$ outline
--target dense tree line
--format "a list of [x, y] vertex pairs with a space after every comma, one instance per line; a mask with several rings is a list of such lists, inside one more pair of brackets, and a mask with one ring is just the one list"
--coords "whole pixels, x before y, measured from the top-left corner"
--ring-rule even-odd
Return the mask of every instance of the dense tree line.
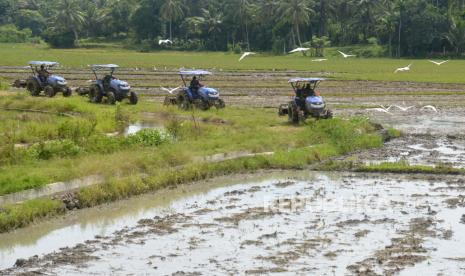
[[17, 41], [42, 39], [56, 47], [74, 47], [83, 39], [91, 39], [123, 41], [128, 45], [136, 46], [143, 50], [159, 48], [158, 40], [168, 38], [174, 41], [170, 48], [185, 50], [242, 50], [269, 51], [281, 53], [296, 46], [307, 45], [315, 49], [315, 54], [323, 54], [322, 49], [328, 45], [339, 46], [359, 44], [382, 45], [386, 56], [415, 56], [448, 54], [461, 55], [465, 49], [465, 25], [464, 0], [0, 0], [0, 41]]

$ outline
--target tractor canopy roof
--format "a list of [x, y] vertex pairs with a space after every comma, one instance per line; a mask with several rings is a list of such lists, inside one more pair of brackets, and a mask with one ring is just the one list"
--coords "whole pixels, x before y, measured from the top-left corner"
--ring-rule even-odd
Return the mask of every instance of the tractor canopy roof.
[[93, 65], [90, 67], [94, 70], [109, 69], [113, 69], [113, 70], [117, 68], [119, 68], [119, 66], [115, 64], [103, 64], [101, 65]]
[[59, 64], [58, 62], [46, 61], [30, 61], [29, 64], [31, 66], [39, 66], [43, 65], [46, 66], [51, 67], [55, 66]]
[[293, 78], [288, 81], [290, 83], [297, 83], [301, 82], [306, 83], [313, 83], [326, 80], [323, 78]]
[[212, 73], [208, 71], [202, 70], [182, 70], [178, 73], [183, 76], [189, 76], [187, 75], [194, 76], [211, 75], [212, 75]]

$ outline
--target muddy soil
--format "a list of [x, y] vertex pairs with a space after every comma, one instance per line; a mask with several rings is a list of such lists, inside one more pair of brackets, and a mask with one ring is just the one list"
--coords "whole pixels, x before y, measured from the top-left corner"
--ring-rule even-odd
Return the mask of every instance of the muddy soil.
[[[331, 274], [340, 275], [346, 273], [365, 275], [400, 273], [428, 263], [429, 272], [448, 274], [458, 274], [465, 269], [465, 250], [460, 242], [464, 237], [465, 226], [460, 220], [465, 211], [462, 195], [464, 187], [463, 180], [455, 177], [440, 177], [406, 176], [341, 173], [336, 174], [291, 172], [259, 180], [242, 180], [233, 185], [213, 189], [206, 193], [176, 200], [164, 208], [156, 207], [143, 214], [135, 214], [130, 222], [110, 233], [101, 234], [98, 226], [93, 231], [95, 237], [87, 240], [68, 241], [68, 245], [39, 256], [30, 256], [9, 261], [16, 266], [0, 272], [4, 274], [28, 273], [69, 275], [86, 274], [126, 274], [195, 275], [209, 274], [213, 271], [222, 274], [265, 274], [272, 273], [313, 274]], [[2, 256], [8, 259], [8, 252]], [[53, 231], [44, 235], [53, 235]]]
[[[329, 275], [355, 274], [362, 275], [459, 275], [465, 273], [465, 248], [461, 246], [465, 237], [465, 176], [341, 173], [337, 174], [290, 172], [283, 175], [266, 175], [260, 179], [246, 178], [233, 179], [225, 186], [210, 186], [205, 182], [194, 184], [208, 189], [197, 195], [185, 193], [176, 198], [167, 197], [179, 190], [168, 190], [161, 199], [163, 192], [119, 203], [119, 210], [132, 210], [131, 215], [116, 213], [111, 207], [72, 212], [65, 220], [48, 222], [44, 228], [41, 224], [6, 235], [0, 235], [1, 274], [35, 273], [76, 275], [81, 274], [146, 274], [169, 275], [231, 274], [267, 274], [271, 273]], [[465, 89], [465, 85], [398, 82], [341, 81], [329, 80], [319, 88], [337, 117], [365, 117], [386, 127], [392, 126], [402, 131], [402, 137], [388, 142], [385, 147], [355, 154], [349, 158], [367, 163], [405, 161], [411, 164], [444, 165], [465, 169]], [[297, 72], [218, 72], [207, 84], [219, 88], [228, 105], [249, 105], [274, 108], [290, 98], [286, 80]], [[125, 70], [120, 73], [139, 91], [147, 95], [151, 101], [162, 101], [164, 96], [158, 86], [178, 86], [179, 81], [175, 71]], [[74, 87], [92, 77], [85, 69], [67, 69], [64, 73]], [[27, 72], [16, 68], [0, 68], [0, 75], [13, 79]], [[386, 112], [371, 109], [380, 105], [413, 106], [405, 112], [394, 106]], [[92, 220], [83, 214], [88, 212], [95, 214]], [[421, 109], [432, 104], [437, 110]], [[146, 127], [143, 122], [134, 129]], [[163, 207], [154, 203], [164, 201]]]

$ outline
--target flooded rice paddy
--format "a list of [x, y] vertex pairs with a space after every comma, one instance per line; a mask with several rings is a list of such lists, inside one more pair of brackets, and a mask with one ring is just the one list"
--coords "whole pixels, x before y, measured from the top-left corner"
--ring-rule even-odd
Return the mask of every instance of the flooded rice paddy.
[[[0, 246], [1, 266], [5, 273], [31, 272], [53, 274], [108, 274], [200, 275], [213, 272], [232, 275], [273, 273], [330, 275], [376, 273], [381, 274], [403, 272], [411, 274], [419, 272], [454, 274], [465, 273], [465, 248], [460, 244], [465, 238], [465, 226], [462, 217], [465, 213], [465, 203], [463, 179], [455, 177], [435, 177], [340, 173], [300, 172], [282, 172], [255, 176], [239, 176], [234, 179], [217, 179], [141, 197], [95, 209], [78, 211], [63, 219], [59, 219], [1, 236]], [[16, 267], [7, 269], [17, 263]]]

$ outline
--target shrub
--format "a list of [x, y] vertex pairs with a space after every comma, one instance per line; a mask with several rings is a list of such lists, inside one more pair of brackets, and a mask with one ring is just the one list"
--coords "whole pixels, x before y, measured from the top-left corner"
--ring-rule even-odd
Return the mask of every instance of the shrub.
[[55, 48], [70, 48], [75, 47], [75, 44], [74, 35], [71, 31], [67, 32], [61, 32], [54, 29], [48, 29], [48, 30], [43, 33], [43, 34], [45, 41]]
[[32, 38], [32, 31], [29, 29], [18, 30], [15, 25], [10, 24], [8, 25], [0, 26], [0, 42], [13, 43], [22, 43], [26, 42], [30, 39]]
[[132, 144], [136, 144], [144, 146], [157, 146], [168, 141], [169, 141], [169, 135], [168, 135], [161, 131], [156, 129], [143, 129], [135, 134], [128, 137], [127, 138], [127, 143]]
[[37, 144], [32, 145], [28, 150], [29, 153], [33, 158], [38, 159], [47, 160], [56, 157], [66, 157], [75, 156], [82, 152], [82, 148], [77, 145], [71, 140], [62, 140], [58, 141], [52, 141], [45, 143], [42, 142]]

